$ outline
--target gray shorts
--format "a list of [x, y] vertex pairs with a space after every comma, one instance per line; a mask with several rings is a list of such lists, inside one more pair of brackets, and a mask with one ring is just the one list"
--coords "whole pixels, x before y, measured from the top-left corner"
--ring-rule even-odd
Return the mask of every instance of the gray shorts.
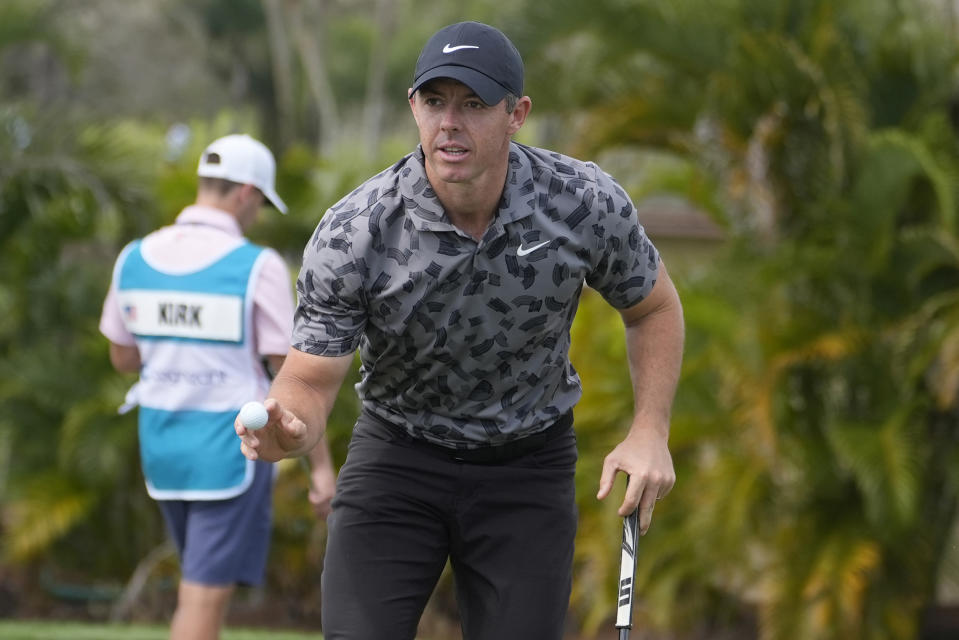
[[213, 586], [224, 586], [233, 584], [258, 585], [263, 582], [271, 535], [273, 467], [271, 463], [257, 461], [254, 479], [249, 489], [237, 497], [225, 500], [197, 501], [171, 500], [157, 501], [180, 556], [182, 578], [191, 582]]

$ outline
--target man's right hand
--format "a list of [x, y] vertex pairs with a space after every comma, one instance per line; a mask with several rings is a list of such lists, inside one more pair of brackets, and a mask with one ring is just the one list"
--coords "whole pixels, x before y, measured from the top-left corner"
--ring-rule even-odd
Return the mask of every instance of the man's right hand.
[[286, 457], [292, 457], [300, 454], [307, 444], [308, 430], [306, 424], [291, 412], [282, 408], [276, 399], [268, 398], [263, 402], [268, 414], [268, 422], [263, 428], [255, 430], [247, 429], [240, 421], [238, 415], [234, 422], [234, 428], [241, 441], [241, 450], [244, 456], [250, 460], [262, 460], [274, 462]]

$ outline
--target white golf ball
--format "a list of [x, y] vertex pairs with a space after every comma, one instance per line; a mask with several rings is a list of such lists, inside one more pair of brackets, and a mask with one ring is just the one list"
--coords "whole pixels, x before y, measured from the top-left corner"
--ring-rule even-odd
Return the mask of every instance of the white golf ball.
[[257, 401], [250, 401], [243, 405], [239, 413], [240, 422], [249, 430], [256, 430], [265, 426], [268, 421], [268, 414], [263, 404]]

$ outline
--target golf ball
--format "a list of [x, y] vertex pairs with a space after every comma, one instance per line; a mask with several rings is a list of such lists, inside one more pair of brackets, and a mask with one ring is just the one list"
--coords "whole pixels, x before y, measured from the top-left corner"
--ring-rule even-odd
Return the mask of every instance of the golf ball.
[[249, 430], [256, 430], [265, 426], [268, 421], [268, 414], [263, 404], [257, 401], [250, 401], [243, 405], [239, 413], [240, 422]]

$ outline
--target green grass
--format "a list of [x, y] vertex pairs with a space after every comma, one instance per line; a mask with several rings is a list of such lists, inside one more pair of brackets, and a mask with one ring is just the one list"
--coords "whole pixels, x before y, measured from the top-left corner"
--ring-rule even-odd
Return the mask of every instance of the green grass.
[[[155, 625], [96, 624], [92, 623], [62, 623], [31, 621], [0, 621], [0, 637], [4, 640], [168, 640], [168, 627]], [[319, 632], [313, 633], [271, 630], [267, 629], [236, 629], [226, 628], [221, 635], [221, 640], [322, 640], [322, 636]]]

